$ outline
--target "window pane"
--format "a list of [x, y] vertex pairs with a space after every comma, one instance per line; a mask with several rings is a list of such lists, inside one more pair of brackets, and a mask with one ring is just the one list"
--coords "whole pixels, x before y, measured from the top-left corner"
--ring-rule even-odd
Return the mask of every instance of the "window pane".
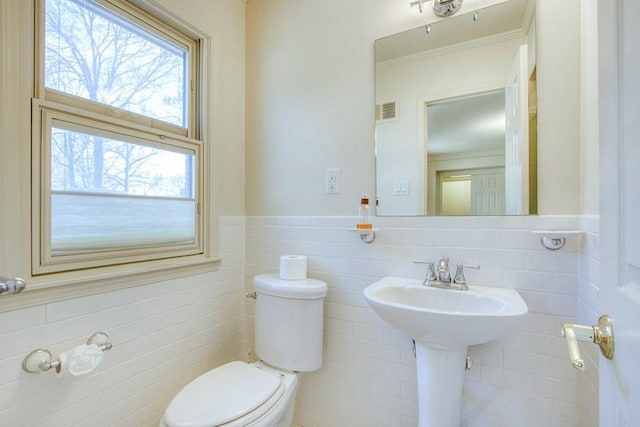
[[193, 168], [194, 156], [192, 152], [169, 151], [169, 148], [156, 148], [148, 146], [66, 129], [59, 127], [52, 127], [52, 135], [51, 164], [52, 162], [51, 187], [53, 191], [76, 191], [106, 193], [116, 193], [145, 196], [154, 196], [193, 199]]
[[45, 21], [45, 87], [146, 116], [180, 126], [186, 127], [187, 119], [186, 80], [187, 52], [173, 45], [153, 34], [126, 21], [104, 8], [89, 1], [59, 0], [46, 0]]
[[58, 126], [51, 129], [51, 203], [52, 209], [51, 232], [52, 250], [80, 249], [194, 242], [195, 236], [194, 153], [165, 148], [161, 149], [144, 145], [71, 130]]

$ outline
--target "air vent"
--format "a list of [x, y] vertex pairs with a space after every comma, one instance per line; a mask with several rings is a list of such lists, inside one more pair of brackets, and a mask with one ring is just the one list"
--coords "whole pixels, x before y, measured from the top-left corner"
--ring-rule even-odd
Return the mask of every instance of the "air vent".
[[382, 103], [376, 105], [376, 121], [396, 119], [397, 118], [396, 101], [392, 101], [390, 102]]

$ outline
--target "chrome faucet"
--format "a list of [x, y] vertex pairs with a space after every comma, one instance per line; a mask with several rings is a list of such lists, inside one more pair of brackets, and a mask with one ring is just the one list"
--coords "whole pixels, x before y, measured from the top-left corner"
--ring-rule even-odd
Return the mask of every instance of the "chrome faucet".
[[455, 275], [452, 281], [449, 265], [449, 256], [443, 256], [438, 263], [437, 273], [436, 274], [435, 266], [433, 261], [415, 261], [413, 262], [425, 264], [427, 265], [427, 273], [423, 281], [423, 285], [428, 286], [446, 289], [461, 290], [469, 290], [464, 273], [464, 268], [479, 269], [479, 265], [464, 264], [461, 262], [458, 263]]
[[456, 267], [456, 272], [452, 283], [464, 286], [468, 289], [468, 288], [464, 274], [464, 269], [467, 268], [478, 270], [480, 269], [480, 265], [468, 264], [464, 264], [461, 262], [459, 262]]
[[442, 283], [451, 283], [451, 278], [449, 266], [449, 256], [443, 256], [438, 263], [438, 280]]
[[423, 261], [417, 261], [416, 259], [415, 263], [427, 264], [427, 272], [424, 280], [423, 281], [423, 285], [426, 286], [431, 286], [431, 284], [438, 281], [438, 277], [436, 274], [434, 267], [434, 262], [432, 261], [425, 262]]

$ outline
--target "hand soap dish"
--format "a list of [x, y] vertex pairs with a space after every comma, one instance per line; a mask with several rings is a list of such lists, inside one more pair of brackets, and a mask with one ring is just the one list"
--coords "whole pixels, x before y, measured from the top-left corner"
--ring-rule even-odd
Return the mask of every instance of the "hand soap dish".
[[540, 235], [540, 242], [542, 246], [546, 249], [554, 251], [558, 250], [564, 246], [566, 242], [567, 237], [575, 236], [579, 236], [585, 233], [581, 230], [532, 230], [532, 233]]

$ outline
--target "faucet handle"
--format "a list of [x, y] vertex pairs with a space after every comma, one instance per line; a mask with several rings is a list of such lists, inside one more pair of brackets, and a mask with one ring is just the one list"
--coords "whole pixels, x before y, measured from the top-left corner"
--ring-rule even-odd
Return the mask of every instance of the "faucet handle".
[[466, 279], [464, 275], [464, 270], [465, 268], [478, 270], [480, 269], [480, 265], [474, 264], [464, 264], [460, 261], [457, 265], [456, 273], [454, 277], [453, 282], [457, 284], [466, 284]]
[[433, 266], [435, 264], [434, 261], [415, 260], [414, 260], [413, 262], [417, 264], [424, 264], [428, 266]]
[[424, 282], [425, 285], [428, 285], [429, 283], [437, 280], [437, 276], [435, 270], [435, 266], [434, 268], [435, 263], [432, 261], [430, 261], [414, 260], [414, 263], [421, 264], [426, 264], [427, 266], [427, 271]]

